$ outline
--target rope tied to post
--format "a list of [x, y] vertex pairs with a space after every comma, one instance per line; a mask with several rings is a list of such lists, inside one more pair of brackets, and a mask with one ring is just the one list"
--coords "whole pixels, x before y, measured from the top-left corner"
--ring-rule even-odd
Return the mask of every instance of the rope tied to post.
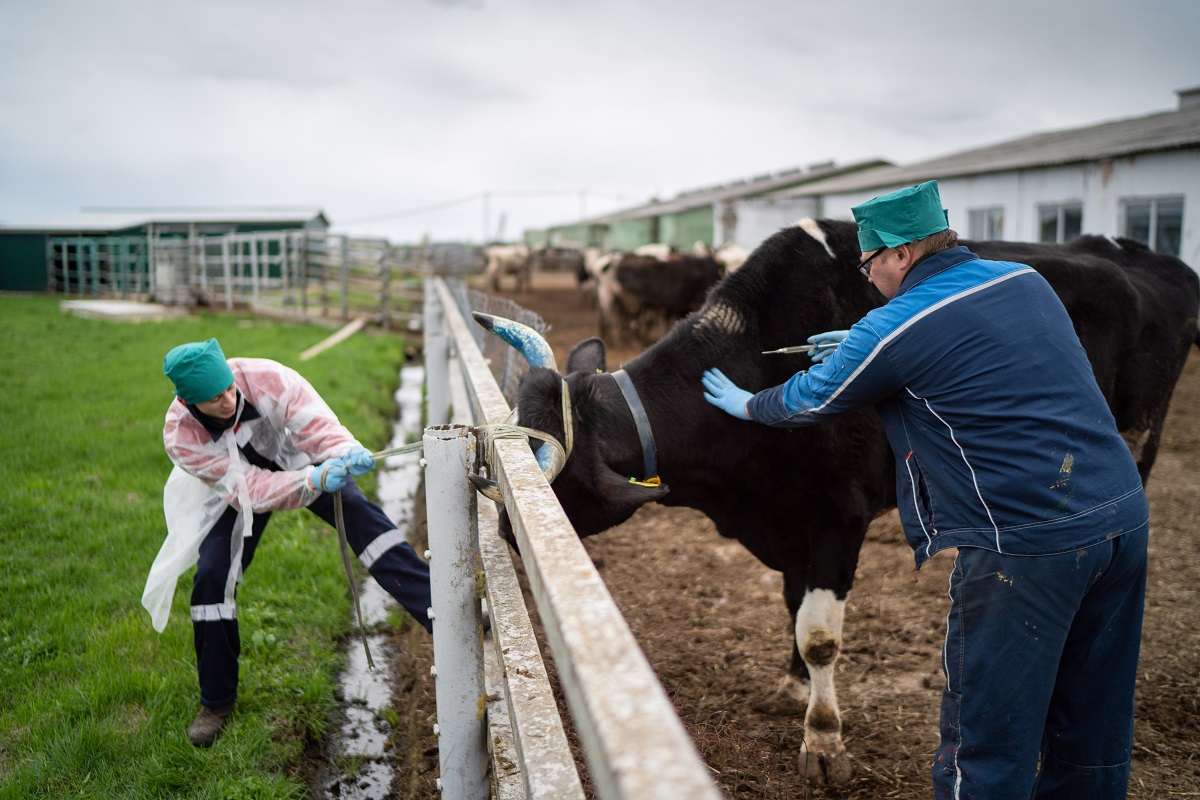
[[474, 428], [474, 432], [482, 440], [484, 457], [482, 461], [488, 470], [489, 478], [485, 479], [473, 473], [469, 474], [468, 478], [477, 490], [493, 501], [503, 503], [503, 498], [496, 481], [491, 477], [495, 474], [492, 466], [496, 461], [495, 447], [497, 441], [534, 438], [545, 443], [537, 452], [538, 463], [550, 483], [554, 480], [564, 467], [573, 450], [573, 421], [567, 382], [563, 378], [561, 398], [564, 427], [563, 443], [551, 433], [514, 424], [519, 410], [514, 406], [506, 422], [481, 425]]
[[[573, 449], [573, 425], [568, 387], [565, 378], [562, 382], [562, 404], [565, 446], [554, 436], [546, 432], [514, 424], [519, 410], [513, 408], [505, 422], [481, 425], [474, 428], [473, 433], [482, 440], [486, 454], [484, 461], [491, 475], [491, 464], [495, 462], [495, 443], [500, 440], [536, 438], [550, 447], [549, 464], [542, 464], [539, 450], [539, 463], [550, 481], [561, 471]], [[358, 628], [369, 670], [375, 670], [362, 617], [356, 578], [350, 558], [343, 513], [341, 489], [333, 493], [335, 524], [338, 534], [339, 546], [353, 601]], [[422, 452], [424, 445], [423, 440], [371, 453], [371, 459], [377, 460], [393, 456]], [[491, 499], [502, 502], [496, 481], [486, 481], [470, 472], [467, 477], [476, 488]], [[320, 489], [326, 490], [323, 474]]]

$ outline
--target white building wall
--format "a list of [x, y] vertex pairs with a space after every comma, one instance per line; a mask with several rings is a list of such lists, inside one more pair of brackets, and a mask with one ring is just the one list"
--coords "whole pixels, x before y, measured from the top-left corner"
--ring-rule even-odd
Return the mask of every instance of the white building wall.
[[735, 241], [751, 251], [773, 234], [803, 218], [819, 216], [819, 199], [815, 197], [795, 197], [791, 198], [750, 198], [733, 201], [729, 209], [737, 216], [733, 236], [726, 239], [720, 213], [716, 213], [714, 231], [717, 244], [727, 240]]
[[[1041, 204], [1079, 202], [1083, 205], [1082, 232], [1110, 236], [1123, 235], [1121, 200], [1184, 196], [1183, 226], [1180, 258], [1200, 272], [1200, 149], [1149, 154], [1103, 162], [938, 180], [940, 193], [949, 214], [950, 226], [966, 238], [968, 234], [968, 214], [971, 209], [1001, 207], [1004, 211], [1002, 238], [1012, 241], [1037, 241], [1039, 232], [1037, 207]], [[871, 198], [903, 186], [897, 185], [824, 196], [823, 215], [830, 218], [852, 220], [851, 207]]]

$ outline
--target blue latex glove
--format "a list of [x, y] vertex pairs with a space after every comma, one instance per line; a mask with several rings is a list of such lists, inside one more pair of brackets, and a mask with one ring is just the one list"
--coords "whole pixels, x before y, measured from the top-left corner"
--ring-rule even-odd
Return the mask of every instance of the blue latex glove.
[[702, 377], [702, 383], [706, 391], [704, 396], [706, 400], [734, 417], [745, 420], [750, 419], [746, 411], [746, 405], [753, 395], [737, 386], [718, 369], [713, 368], [706, 371]]
[[314, 487], [322, 491], [331, 493], [342, 489], [348, 480], [349, 473], [342, 458], [332, 458], [315, 467], [311, 475], [310, 480]]
[[351, 475], [358, 476], [364, 475], [374, 469], [375, 463], [367, 449], [360, 446], [354, 446], [341, 458]]
[[[816, 334], [807, 338], [807, 342], [814, 345], [829, 344], [840, 344], [849, 334], [849, 330], [837, 330]], [[810, 359], [815, 363], [819, 363], [830, 355], [837, 347], [824, 347], [819, 349], [815, 349], [809, 353]]]

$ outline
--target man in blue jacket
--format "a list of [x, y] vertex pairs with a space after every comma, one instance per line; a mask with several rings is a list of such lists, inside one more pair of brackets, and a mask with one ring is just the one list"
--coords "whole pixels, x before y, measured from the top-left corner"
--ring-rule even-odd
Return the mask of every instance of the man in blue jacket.
[[1149, 509], [1134, 460], [1121, 437], [1064, 307], [1048, 283], [1028, 265], [983, 260], [956, 242], [934, 180], [878, 197], [853, 209], [863, 258], [859, 268], [889, 301], [846, 330], [814, 335], [809, 343], [837, 345], [814, 353], [815, 366], [755, 395], [738, 388], [716, 368], [704, 373], [705, 399], [736, 417], [776, 426], [804, 426], [871, 404], [884, 422], [896, 463], [899, 514], [918, 566], [944, 548], [956, 548], [943, 664], [946, 680], [941, 706], [941, 741], [932, 770], [936, 798], [1046, 797], [1121, 798], [1126, 796], [1132, 744], [1134, 695], [1146, 580]]

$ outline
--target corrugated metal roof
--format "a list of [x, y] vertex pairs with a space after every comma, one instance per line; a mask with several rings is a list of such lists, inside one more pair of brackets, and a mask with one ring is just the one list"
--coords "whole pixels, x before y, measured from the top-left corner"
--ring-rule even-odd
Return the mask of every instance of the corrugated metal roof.
[[156, 224], [289, 224], [294, 225], [318, 221], [327, 226], [328, 220], [320, 207], [307, 207], [276, 206], [261, 207], [84, 208], [75, 213], [25, 220], [0, 222], [0, 230], [11, 232], [18, 231], [41, 232], [90, 232], [116, 231]]
[[810, 166], [807, 171], [799, 167], [722, 184], [683, 192], [669, 200], [657, 201], [591, 218], [586, 221], [566, 224], [608, 224], [616, 220], [647, 217], [654, 215], [674, 213], [707, 206], [726, 201], [772, 193], [784, 189], [857, 171], [872, 169], [882, 166], [890, 166], [891, 162], [879, 159], [873, 159], [836, 167], [833, 163]]
[[1070, 164], [1187, 148], [1200, 147], [1200, 108], [1189, 108], [1081, 127], [1030, 135], [988, 146], [972, 149], [908, 165], [883, 168], [808, 184], [795, 191], [778, 191], [777, 196], [816, 195], [910, 183], [937, 178], [946, 178]]

